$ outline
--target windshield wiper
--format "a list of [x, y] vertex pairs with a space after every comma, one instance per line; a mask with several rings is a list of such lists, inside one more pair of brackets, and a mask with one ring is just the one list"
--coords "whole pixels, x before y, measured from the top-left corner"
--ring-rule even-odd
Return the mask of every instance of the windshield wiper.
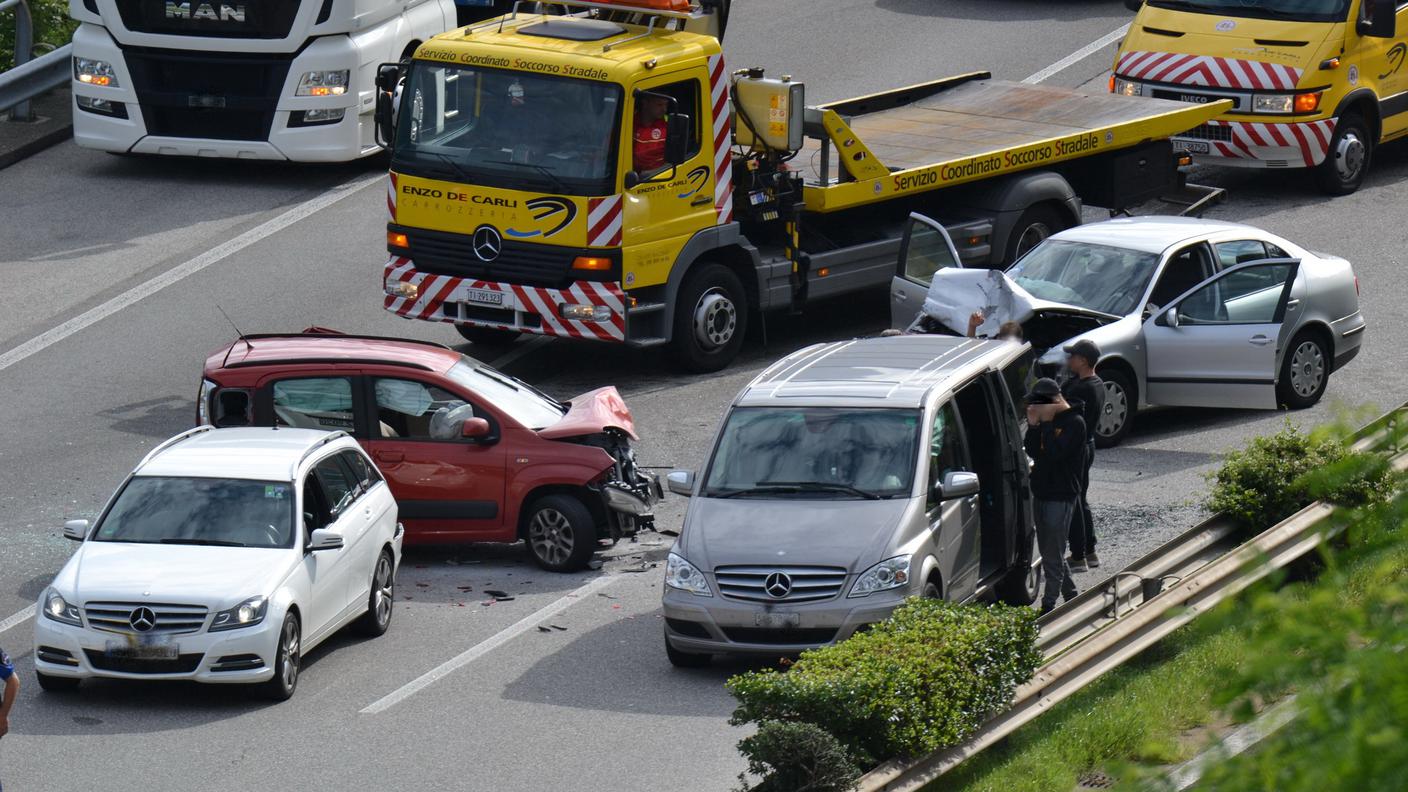
[[470, 174], [452, 157], [443, 153], [425, 150], [411, 149], [410, 153], [419, 156], [428, 156], [436, 158], [447, 164], [458, 179], [467, 184], [473, 184], [474, 181]]
[[710, 493], [711, 497], [730, 498], [756, 494], [799, 492], [836, 492], [848, 494], [869, 500], [882, 500], [882, 495], [841, 483], [766, 481], [749, 488], [718, 493]]
[[486, 163], [491, 164], [507, 165], [530, 168], [535, 170], [547, 178], [558, 192], [566, 192], [566, 188], [557, 176], [547, 167], [539, 164], [533, 163], [506, 161], [500, 160], [485, 160]]
[[245, 543], [224, 540], [185, 538], [164, 538], [159, 540], [159, 543], [164, 544], [209, 546], [246, 547]]

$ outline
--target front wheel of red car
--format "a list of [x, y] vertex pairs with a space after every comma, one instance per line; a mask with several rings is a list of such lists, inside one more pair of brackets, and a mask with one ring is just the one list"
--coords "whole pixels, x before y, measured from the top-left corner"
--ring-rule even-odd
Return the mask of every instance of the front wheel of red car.
[[554, 494], [541, 497], [532, 502], [525, 513], [523, 534], [530, 553], [537, 564], [548, 571], [569, 572], [585, 568], [598, 544], [595, 522], [589, 510], [580, 500], [569, 495]]

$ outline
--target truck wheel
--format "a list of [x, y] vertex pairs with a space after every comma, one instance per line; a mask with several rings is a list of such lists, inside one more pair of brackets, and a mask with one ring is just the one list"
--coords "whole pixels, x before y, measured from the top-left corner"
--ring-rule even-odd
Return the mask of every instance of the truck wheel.
[[580, 500], [569, 495], [554, 494], [542, 497], [534, 501], [527, 510], [524, 525], [524, 537], [534, 561], [544, 569], [556, 572], [569, 572], [585, 568], [598, 545], [595, 525], [590, 512]]
[[519, 333], [514, 331], [458, 324], [453, 325], [460, 335], [466, 340], [478, 346], [485, 347], [502, 347], [514, 343], [519, 337]]
[[1346, 113], [1339, 118], [1325, 159], [1316, 169], [1316, 178], [1322, 190], [1330, 195], [1347, 195], [1359, 189], [1369, 169], [1373, 150], [1373, 143], [1364, 120], [1356, 113]]
[[747, 327], [747, 309], [746, 294], [737, 276], [721, 263], [707, 263], [690, 273], [685, 280], [676, 303], [672, 342], [675, 364], [686, 371], [697, 373], [715, 372], [727, 366], [739, 353]]
[[677, 649], [671, 644], [667, 634], [665, 640], [665, 646], [667, 657], [672, 665], [679, 668], [699, 668], [709, 666], [712, 657], [707, 654], [699, 654], [686, 652]]
[[36, 671], [35, 675], [41, 689], [47, 692], [62, 692], [74, 690], [79, 686], [81, 680], [77, 678], [55, 676]]
[[1330, 371], [1330, 357], [1323, 340], [1313, 332], [1301, 331], [1288, 346], [1277, 384], [1278, 400], [1291, 409], [1304, 409], [1317, 403], [1327, 388]]
[[1015, 606], [1030, 606], [1039, 596], [1042, 577], [1035, 531], [1033, 531], [1029, 548], [1025, 553], [1020, 553], [1013, 568], [1002, 578], [997, 587], [997, 594], [1002, 602]]
[[1128, 375], [1117, 369], [1108, 369], [1098, 372], [1106, 386], [1105, 404], [1096, 428], [1096, 444], [1099, 449], [1118, 445], [1128, 433], [1132, 425], [1137, 406], [1137, 393]]
[[1068, 222], [1058, 212], [1048, 205], [1038, 204], [1023, 211], [1011, 231], [1008, 239], [1004, 265], [1012, 263], [1047, 238], [1069, 226]]

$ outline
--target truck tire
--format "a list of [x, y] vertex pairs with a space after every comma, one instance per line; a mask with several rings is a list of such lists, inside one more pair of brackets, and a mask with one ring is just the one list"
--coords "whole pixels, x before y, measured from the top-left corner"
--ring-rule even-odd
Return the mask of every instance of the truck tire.
[[1357, 113], [1347, 112], [1338, 119], [1325, 160], [1316, 168], [1316, 179], [1322, 190], [1331, 195], [1348, 195], [1359, 189], [1369, 169], [1373, 151], [1373, 143], [1366, 123]]
[[1105, 405], [1096, 428], [1096, 448], [1106, 448], [1118, 445], [1128, 433], [1133, 423], [1138, 402], [1137, 392], [1129, 376], [1117, 368], [1108, 368], [1097, 372], [1106, 386]]
[[1032, 248], [1052, 235], [1071, 226], [1062, 215], [1048, 204], [1037, 204], [1024, 210], [1011, 230], [1008, 238], [1003, 265], [1010, 265]]
[[1009, 605], [1025, 607], [1034, 603], [1039, 595], [1042, 582], [1042, 571], [1039, 563], [1035, 563], [1039, 557], [1037, 547], [1035, 530], [1031, 535], [1030, 549], [1019, 555], [1013, 568], [999, 581], [996, 593], [1001, 601]]
[[598, 545], [596, 527], [590, 511], [581, 501], [571, 495], [553, 494], [538, 498], [526, 509], [523, 526], [523, 536], [533, 560], [545, 570], [556, 572], [572, 572], [586, 567]]
[[1277, 384], [1278, 401], [1291, 409], [1305, 409], [1318, 402], [1327, 388], [1331, 365], [1331, 358], [1323, 339], [1313, 331], [1301, 330], [1287, 347]]
[[519, 337], [519, 333], [514, 331], [458, 324], [453, 325], [458, 333], [467, 341], [477, 346], [489, 348], [503, 347], [514, 343]]
[[736, 357], [741, 348], [747, 328], [748, 309], [745, 290], [738, 277], [723, 264], [705, 263], [686, 276], [676, 303], [672, 338], [673, 364], [690, 373], [708, 373], [722, 370]]

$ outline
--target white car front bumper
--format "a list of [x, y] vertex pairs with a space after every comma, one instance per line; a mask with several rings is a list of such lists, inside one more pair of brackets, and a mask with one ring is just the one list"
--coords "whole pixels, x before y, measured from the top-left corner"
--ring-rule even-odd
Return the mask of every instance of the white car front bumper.
[[176, 660], [133, 660], [108, 656], [109, 642], [126, 642], [128, 635], [65, 624], [54, 620], [40, 612], [35, 615], [35, 666], [37, 671], [50, 676], [84, 679], [93, 677], [141, 680], [191, 680], [204, 683], [256, 683], [271, 679], [282, 616], [271, 613], [256, 626], [216, 632], [201, 631], [170, 636], [170, 641], [178, 647]]

